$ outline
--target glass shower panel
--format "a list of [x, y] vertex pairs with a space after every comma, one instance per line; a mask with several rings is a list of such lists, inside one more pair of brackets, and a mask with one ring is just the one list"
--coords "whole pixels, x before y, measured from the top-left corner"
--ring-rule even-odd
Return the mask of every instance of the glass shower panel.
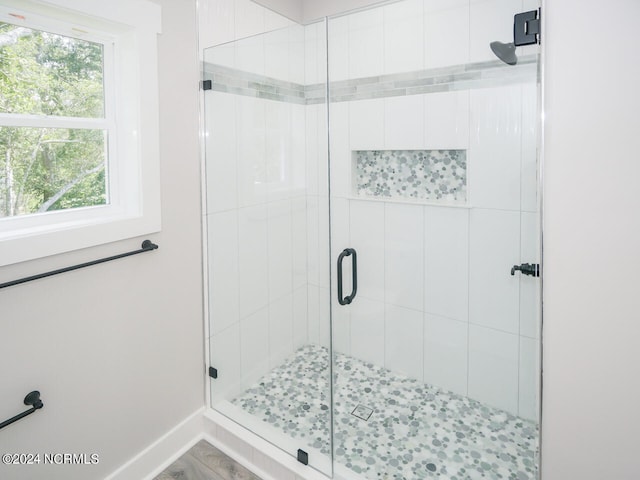
[[403, 478], [515, 478], [525, 480], [537, 478], [539, 374], [539, 279], [512, 267], [539, 263], [537, 176], [538, 86], [538, 46], [518, 47], [518, 65], [508, 66], [496, 58], [488, 45], [494, 40], [510, 42], [514, 13], [538, 7], [530, 2], [405, 0], [328, 19], [331, 259], [333, 269], [331, 296], [334, 398], [334, 478], [354, 479]]
[[206, 221], [208, 237], [208, 302], [211, 378], [211, 407], [298, 458], [326, 474], [331, 475], [329, 324], [328, 230], [326, 116], [326, 38], [324, 22], [305, 26], [294, 26], [210, 48], [204, 51], [203, 77], [204, 81], [206, 170]]

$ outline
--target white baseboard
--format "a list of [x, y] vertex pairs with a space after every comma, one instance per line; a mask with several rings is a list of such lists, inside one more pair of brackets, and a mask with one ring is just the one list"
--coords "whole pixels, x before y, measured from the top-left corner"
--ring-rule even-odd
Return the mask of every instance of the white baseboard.
[[104, 480], [151, 480], [204, 437], [204, 416], [205, 408], [201, 407], [181, 422], [108, 476]]

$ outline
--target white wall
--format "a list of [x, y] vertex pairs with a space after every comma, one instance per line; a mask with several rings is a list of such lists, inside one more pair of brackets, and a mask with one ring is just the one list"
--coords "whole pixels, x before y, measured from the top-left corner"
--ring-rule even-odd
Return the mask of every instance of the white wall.
[[640, 426], [640, 363], [638, 356], [640, 341], [640, 284], [638, 273], [640, 266], [640, 198], [638, 194], [640, 135], [640, 94], [640, 64], [637, 51], [637, 19], [640, 15], [640, 3], [634, 0], [618, 0], [603, 2], [573, 0], [560, 2], [547, 1], [544, 6], [546, 63], [544, 205], [544, 378], [543, 401], [543, 480], [632, 480], [638, 478], [638, 430]]
[[[102, 479], [204, 404], [199, 172], [197, 64], [194, 1], [156, 0], [163, 8], [162, 34], [159, 38], [160, 144], [162, 179], [162, 232], [149, 237], [160, 246], [159, 250], [10, 288], [0, 290], [0, 418], [4, 420], [25, 408], [21, 401], [27, 392], [39, 388], [45, 405], [42, 410], [0, 432], [0, 452], [22, 452], [99, 453], [100, 463], [94, 466], [0, 466], [0, 478], [16, 480], [39, 478], [73, 480]], [[143, 238], [138, 238], [8, 267], [0, 269], [0, 282], [138, 248]]]

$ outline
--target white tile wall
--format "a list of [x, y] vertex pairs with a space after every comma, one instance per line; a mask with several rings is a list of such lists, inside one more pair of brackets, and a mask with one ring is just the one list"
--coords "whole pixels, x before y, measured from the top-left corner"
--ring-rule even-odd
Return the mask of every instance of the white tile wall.
[[384, 53], [383, 36], [384, 32], [383, 21], [383, 10], [378, 8], [363, 11], [352, 14], [348, 16], [349, 23], [348, 42], [348, 69], [349, 78], [356, 78], [373, 76], [382, 74], [384, 71]]
[[352, 150], [369, 150], [384, 149], [385, 127], [385, 99], [374, 99], [349, 102], [349, 124], [350, 146]]
[[470, 213], [469, 294], [469, 321], [477, 325], [481, 325], [518, 335], [519, 327], [519, 277], [510, 275], [511, 266], [520, 264], [520, 216], [518, 212], [482, 209], [472, 209]]
[[289, 103], [267, 100], [265, 104], [265, 150], [264, 154], [266, 164], [265, 181], [267, 185], [268, 201], [282, 200], [291, 196], [292, 186], [292, 146], [293, 142], [291, 116], [293, 106]]
[[[349, 123], [349, 102], [330, 103], [330, 140], [331, 162], [331, 193], [332, 197], [348, 197], [352, 192], [352, 160], [349, 139], [350, 124]], [[326, 137], [324, 143], [324, 148], [326, 148]], [[320, 120], [323, 122], [324, 118]]]
[[520, 337], [519, 387], [518, 410], [518, 414], [523, 417], [535, 421], [539, 421], [539, 394], [538, 394], [540, 379], [539, 342], [533, 339], [525, 337]]
[[205, 96], [206, 147], [208, 154], [206, 160], [207, 186], [207, 213], [213, 213], [228, 210], [237, 207], [237, 184], [236, 175], [237, 163], [236, 148], [237, 140], [236, 136], [235, 101], [235, 96], [230, 94], [212, 91]]
[[353, 356], [360, 359], [371, 362], [380, 366], [385, 366], [385, 305], [383, 302], [374, 300], [364, 297], [359, 297], [351, 306], [351, 329], [350, 336], [351, 342], [350, 349]]
[[435, 0], [424, 0], [424, 39], [425, 68], [433, 68], [464, 64], [469, 61], [469, 0], [455, 0], [451, 1]]
[[384, 148], [387, 150], [398, 150], [421, 149], [425, 148], [425, 126], [424, 99], [422, 95], [389, 97], [384, 99]]
[[290, 294], [293, 288], [292, 279], [293, 263], [292, 253], [293, 249], [292, 240], [292, 216], [290, 199], [268, 203], [267, 207], [268, 215], [268, 247], [267, 251], [268, 265], [268, 291], [270, 303], [280, 299], [283, 295]]
[[471, 128], [470, 149], [468, 157], [470, 201], [473, 207], [520, 210], [520, 192], [522, 89], [519, 85], [502, 87], [470, 90], [470, 122]]
[[424, 41], [423, 0], [403, 0], [383, 7], [384, 32], [383, 37], [384, 47], [384, 73], [388, 74], [418, 70], [424, 68]]
[[351, 355], [351, 311], [352, 309], [350, 305], [339, 305], [336, 295], [334, 293], [331, 298], [332, 306], [331, 316], [333, 339], [333, 347], [334, 351], [342, 354]]
[[269, 342], [269, 368], [274, 368], [282, 364], [286, 359], [294, 350], [293, 332], [294, 330], [293, 307], [293, 298], [292, 294], [288, 294], [283, 297], [270, 303], [268, 311], [269, 319], [269, 330], [268, 334]]
[[424, 134], [426, 149], [469, 149], [469, 115], [470, 107], [468, 90], [461, 91], [443, 92], [424, 95], [425, 132]]
[[282, 80], [289, 81], [290, 78], [289, 73], [290, 62], [289, 55], [289, 29], [281, 29], [264, 34], [264, 41], [265, 71], [266, 76]]
[[287, 80], [294, 83], [303, 84], [305, 83], [305, 63], [304, 59], [305, 51], [305, 27], [300, 25], [290, 26], [288, 30], [289, 36], [288, 40], [289, 44], [289, 68]]
[[426, 207], [424, 211], [425, 239], [424, 247], [425, 251], [425, 311], [440, 316], [467, 322], [469, 305], [468, 298], [469, 268], [468, 252], [469, 240], [469, 211], [464, 209], [445, 207]]
[[327, 26], [328, 32], [328, 65], [329, 77], [331, 81], [338, 81], [348, 79], [350, 67], [349, 60], [349, 42], [350, 38], [349, 31], [349, 16], [342, 16], [329, 21]]
[[304, 27], [304, 82], [300, 82], [308, 85], [320, 83], [321, 79], [319, 75], [319, 59], [321, 39], [319, 30], [319, 26], [325, 23], [314, 23]]
[[384, 239], [385, 303], [413, 309], [419, 311], [423, 311], [424, 271], [424, 218], [423, 207], [418, 205], [393, 204], [385, 203]]
[[306, 145], [306, 118], [305, 105], [290, 104], [290, 117], [291, 121], [290, 126], [291, 148], [290, 157], [287, 164], [288, 169], [285, 173], [289, 178], [287, 183], [290, 189], [289, 196], [293, 197], [305, 195], [307, 162], [305, 161]]
[[307, 293], [307, 310], [308, 332], [308, 342], [314, 344], [320, 344], [320, 295], [319, 286], [310, 284], [309, 283]]
[[238, 40], [235, 45], [235, 67], [243, 71], [259, 75], [266, 75], [265, 67], [266, 63], [265, 54], [265, 39], [262, 35], [258, 35]]
[[241, 320], [240, 325], [241, 343], [238, 350], [241, 354], [241, 377], [243, 387], [246, 388], [250, 386], [269, 370], [269, 312], [267, 306]]
[[238, 215], [236, 210], [214, 214], [207, 216], [208, 238], [209, 298], [209, 314], [211, 321], [211, 333], [215, 334], [226, 329], [231, 325], [239, 321], [239, 282], [238, 259]]
[[468, 338], [468, 323], [425, 313], [424, 362], [424, 381], [450, 391], [467, 396]]
[[293, 344], [294, 350], [299, 348], [309, 343], [309, 323], [307, 318], [308, 298], [308, 287], [306, 283], [305, 284], [297, 288], [293, 291]]
[[306, 286], [307, 282], [307, 198], [303, 196], [291, 199], [291, 227], [292, 281], [292, 288], [295, 289]]
[[235, 38], [240, 39], [265, 32], [265, 13], [266, 9], [249, 0], [234, 0], [235, 10]]
[[319, 167], [318, 163], [319, 151], [318, 133], [321, 110], [321, 105], [310, 105], [305, 108], [305, 138], [306, 192], [307, 195], [318, 195], [319, 181]]
[[240, 317], [243, 318], [267, 306], [269, 299], [269, 285], [268, 228], [267, 209], [266, 204], [238, 209], [239, 221], [238, 247], [239, 251], [239, 278], [242, 294], [242, 300], [240, 304]]
[[238, 203], [240, 207], [266, 203], [267, 195], [265, 150], [266, 140], [265, 115], [266, 111], [266, 101], [244, 96], [236, 96], [236, 122], [237, 144]]
[[385, 237], [384, 224], [385, 209], [383, 203], [363, 201], [352, 201], [350, 207], [351, 247], [357, 251], [358, 269], [358, 297], [376, 300], [384, 300], [385, 290], [385, 262], [384, 258], [385, 250], [384, 241]]
[[521, 177], [521, 209], [524, 211], [534, 212], [538, 211], [537, 186], [538, 177], [537, 158], [537, 139], [538, 113], [537, 96], [538, 86], [534, 83], [522, 85], [522, 154]]
[[519, 336], [512, 334], [471, 324], [469, 328], [469, 360], [468, 393], [471, 397], [511, 412], [517, 412], [518, 406], [518, 362]]
[[424, 363], [423, 358], [423, 311], [409, 309], [392, 305], [386, 303], [385, 310], [385, 328], [384, 333], [385, 349], [385, 367], [389, 370], [403, 374], [412, 378], [422, 379]]

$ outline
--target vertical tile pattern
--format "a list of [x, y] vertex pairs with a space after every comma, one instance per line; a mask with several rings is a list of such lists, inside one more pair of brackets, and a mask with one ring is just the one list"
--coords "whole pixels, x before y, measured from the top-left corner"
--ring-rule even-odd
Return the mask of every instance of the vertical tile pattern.
[[351, 150], [379, 150], [384, 149], [384, 140], [385, 118], [384, 111], [385, 99], [374, 99], [372, 100], [362, 100], [349, 103], [349, 124], [350, 144]]
[[390, 150], [400, 150], [423, 149], [425, 145], [424, 134], [424, 101], [423, 96], [417, 95], [407, 96], [389, 97], [384, 99], [385, 117], [384, 127], [385, 131], [384, 138], [385, 149]]
[[469, 322], [515, 334], [519, 333], [519, 277], [509, 275], [512, 266], [519, 264], [520, 230], [520, 214], [515, 212], [495, 210], [473, 209], [470, 213], [469, 294]]
[[269, 312], [267, 307], [266, 307], [242, 319], [240, 323], [241, 344], [240, 346], [241, 360], [240, 364], [241, 368], [241, 378], [244, 386], [248, 385], [254, 382], [268, 370], [269, 348]]
[[465, 322], [468, 318], [468, 292], [469, 268], [468, 253], [469, 231], [468, 225], [470, 212], [466, 209], [457, 209], [445, 207], [426, 207], [424, 220], [425, 230], [425, 289], [424, 293], [425, 303], [425, 312]]
[[384, 257], [385, 287], [385, 303], [400, 306], [415, 310], [422, 311], [423, 307], [424, 272], [423, 267], [424, 250], [423, 227], [424, 216], [422, 206], [414, 205], [391, 204], [387, 203], [385, 207], [385, 225], [384, 236], [385, 253]]
[[385, 307], [385, 330], [384, 334], [385, 344], [385, 367], [393, 372], [397, 372], [411, 378], [419, 379], [423, 378], [423, 315], [422, 311], [405, 308], [393, 305], [387, 303]]
[[348, 48], [349, 62], [349, 78], [355, 78], [373, 76], [382, 74], [384, 69], [383, 20], [383, 10], [378, 8], [363, 11], [348, 15], [349, 23]]
[[384, 37], [384, 74], [421, 70], [424, 65], [424, 43], [423, 0], [407, 0], [395, 3], [383, 7]]
[[265, 204], [239, 209], [239, 236], [238, 240], [239, 258], [239, 277], [242, 294], [242, 301], [240, 305], [240, 313], [241, 319], [265, 306], [269, 303], [269, 271], [268, 242], [268, 229], [267, 208]]
[[470, 202], [476, 207], [515, 210], [520, 210], [521, 116], [521, 86], [509, 86], [494, 88], [471, 90], [470, 95], [471, 134], [469, 151], [470, 179]]
[[518, 335], [504, 332], [471, 324], [469, 328], [469, 368], [468, 391], [469, 396], [486, 403], [511, 412], [517, 412], [518, 406], [518, 363], [519, 339]]
[[385, 213], [384, 204], [364, 201], [352, 201], [350, 207], [350, 223], [351, 247], [356, 249], [358, 257], [358, 296], [379, 301], [384, 301], [385, 290], [384, 281], [384, 256], [385, 250], [384, 241], [385, 237], [384, 232], [385, 225], [384, 221]]
[[230, 94], [219, 92], [211, 92], [205, 102], [206, 141], [207, 159], [206, 171], [207, 186], [207, 213], [213, 213], [228, 210], [237, 207], [237, 189], [236, 168], [237, 162], [236, 151], [237, 137], [236, 139], [235, 96]]
[[424, 95], [424, 109], [425, 145], [427, 149], [468, 149], [469, 145], [469, 90], [435, 93]]
[[351, 330], [350, 335], [351, 343], [350, 348], [352, 355], [356, 358], [381, 366], [385, 365], [385, 304], [380, 301], [373, 300], [366, 298], [359, 298], [358, 301], [353, 303], [351, 307]]
[[467, 395], [468, 367], [468, 323], [425, 313], [424, 366], [424, 382], [463, 395]]
[[467, 63], [469, 59], [469, 0], [455, 0], [451, 1], [433, 0], [424, 0], [424, 39], [425, 68], [434, 68]]
[[211, 321], [211, 333], [220, 332], [239, 320], [239, 299], [238, 238], [238, 215], [236, 210], [207, 215], [208, 239], [209, 295], [209, 313]]

